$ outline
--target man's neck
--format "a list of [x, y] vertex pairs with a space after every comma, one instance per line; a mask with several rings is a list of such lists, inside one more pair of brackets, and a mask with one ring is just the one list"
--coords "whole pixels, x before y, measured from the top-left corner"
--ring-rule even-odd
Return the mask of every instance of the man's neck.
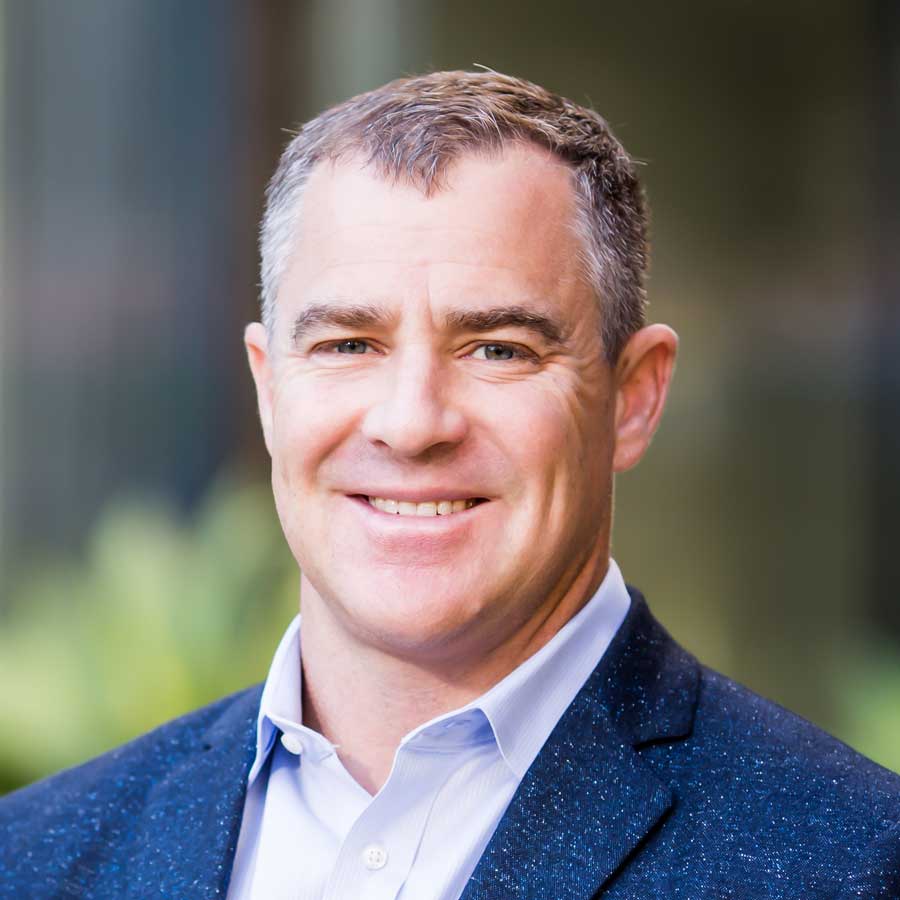
[[485, 693], [541, 648], [582, 608], [600, 583], [608, 565], [608, 556], [601, 566], [581, 571], [562, 596], [502, 641], [490, 644], [461, 646], [459, 652], [409, 657], [352, 637], [337, 624], [320, 597], [305, 585], [301, 634], [303, 724], [319, 732], [337, 747], [338, 756], [351, 776], [372, 795], [388, 780], [397, 748], [405, 735], [429, 720], [463, 706]]
[[429, 719], [465, 704], [482, 692], [450, 684], [426, 671], [385, 666], [382, 659], [373, 667], [367, 653], [360, 654], [338, 666], [332, 654], [323, 672], [319, 670], [317, 655], [303, 646], [303, 724], [322, 734], [336, 746], [338, 755], [348, 772], [365, 790], [374, 795], [388, 779], [396, 750], [404, 736]]

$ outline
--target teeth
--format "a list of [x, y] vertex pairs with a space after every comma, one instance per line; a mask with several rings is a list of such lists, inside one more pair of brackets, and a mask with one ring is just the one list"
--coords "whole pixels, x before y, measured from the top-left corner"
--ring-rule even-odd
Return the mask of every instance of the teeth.
[[475, 501], [471, 499], [451, 501], [447, 500], [431, 501], [416, 503], [376, 497], [368, 497], [368, 502], [376, 508], [386, 513], [404, 516], [442, 516], [466, 510], [475, 505]]

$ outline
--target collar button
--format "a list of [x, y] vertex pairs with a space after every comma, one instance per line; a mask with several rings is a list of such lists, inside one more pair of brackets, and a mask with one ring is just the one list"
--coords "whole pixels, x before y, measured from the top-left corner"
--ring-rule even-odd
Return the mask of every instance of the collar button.
[[284, 733], [281, 738], [281, 742], [284, 748], [291, 754], [298, 755], [302, 752], [303, 748], [302, 742], [298, 736], [290, 733]]

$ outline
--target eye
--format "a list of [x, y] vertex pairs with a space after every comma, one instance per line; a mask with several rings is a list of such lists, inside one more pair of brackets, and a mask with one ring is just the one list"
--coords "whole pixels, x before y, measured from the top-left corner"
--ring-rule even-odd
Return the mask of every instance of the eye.
[[342, 354], [364, 354], [371, 348], [367, 341], [356, 339], [348, 339], [327, 345], [323, 349], [327, 351]]
[[499, 343], [487, 343], [479, 346], [472, 352], [471, 356], [476, 359], [491, 361], [507, 361], [517, 359], [530, 359], [534, 356], [524, 349], [513, 344]]

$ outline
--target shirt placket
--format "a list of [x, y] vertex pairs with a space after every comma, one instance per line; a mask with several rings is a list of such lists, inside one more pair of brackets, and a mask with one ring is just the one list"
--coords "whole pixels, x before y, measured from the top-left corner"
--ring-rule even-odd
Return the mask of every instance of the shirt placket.
[[391, 775], [385, 785], [359, 817], [343, 841], [324, 895], [323, 900], [346, 900], [349, 896], [361, 900], [396, 900], [408, 877], [421, 842], [428, 818], [438, 793], [459, 762], [461, 750], [446, 752], [429, 746], [425, 735], [420, 743], [415, 740], [399, 748]]

